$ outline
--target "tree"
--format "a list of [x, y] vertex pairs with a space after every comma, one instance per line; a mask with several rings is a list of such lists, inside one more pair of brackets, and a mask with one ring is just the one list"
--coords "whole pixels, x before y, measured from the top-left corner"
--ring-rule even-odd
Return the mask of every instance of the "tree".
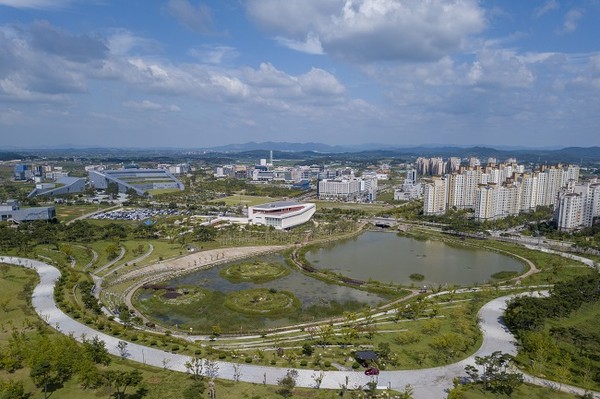
[[30, 376], [33, 380], [36, 386], [43, 386], [44, 398], [47, 399], [48, 397], [48, 385], [54, 383], [55, 381], [52, 374], [52, 370], [50, 362], [46, 360], [42, 360], [34, 364], [30, 372]]
[[314, 349], [312, 345], [307, 342], [302, 345], [302, 354], [306, 356], [310, 356], [314, 353]]
[[298, 372], [292, 369], [288, 369], [286, 375], [277, 381], [277, 384], [281, 387], [279, 393], [286, 398], [292, 395], [294, 389], [296, 385], [296, 381], [298, 376]]
[[114, 243], [112, 243], [107, 246], [105, 250], [107, 257], [107, 259], [111, 260], [116, 259], [119, 254], [120, 249], [118, 245]]
[[104, 341], [100, 340], [98, 336], [94, 336], [91, 340], [85, 339], [83, 341], [84, 351], [92, 361], [96, 364], [100, 364], [106, 366], [110, 365], [111, 359], [107, 349]]
[[194, 233], [195, 240], [202, 242], [206, 242], [214, 240], [217, 234], [217, 232], [214, 227], [206, 226], [199, 226], [195, 228]]
[[203, 366], [203, 359], [195, 356], [188, 361], [184, 364], [186, 368], [187, 372], [191, 374], [195, 380], [201, 380], [202, 376]]
[[108, 370], [103, 373], [103, 377], [104, 385], [110, 389], [114, 388], [116, 399], [124, 399], [127, 388], [131, 386], [137, 386], [142, 382], [143, 378], [141, 372], [138, 370], [129, 371], [117, 370]]
[[129, 356], [128, 350], [127, 349], [128, 343], [124, 341], [119, 341], [117, 345], [117, 347], [119, 351], [120, 356], [123, 358], [125, 358]]
[[15, 381], [10, 380], [6, 381], [0, 381], [0, 399], [24, 399], [30, 396], [26, 395], [24, 391], [23, 384], [21, 381]]
[[465, 370], [471, 379], [475, 382], [481, 382], [485, 390], [488, 390], [495, 393], [505, 394], [510, 396], [515, 388], [523, 383], [523, 376], [521, 373], [511, 372], [508, 371], [509, 363], [512, 357], [508, 354], [497, 351], [490, 355], [482, 357], [476, 356], [475, 361], [476, 365], [480, 366], [483, 370], [481, 374], [479, 369], [471, 365], [466, 365]]
[[109, 182], [105, 191], [107, 195], [118, 195], [119, 191], [119, 187], [117, 183]]

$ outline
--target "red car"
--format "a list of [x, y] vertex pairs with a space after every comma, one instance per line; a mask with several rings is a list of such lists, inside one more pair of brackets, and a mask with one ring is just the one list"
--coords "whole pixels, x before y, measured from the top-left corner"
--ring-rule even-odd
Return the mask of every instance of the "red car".
[[380, 371], [378, 368], [374, 367], [369, 367], [371, 368], [367, 368], [364, 373], [366, 374], [364, 375], [368, 375], [370, 376], [375, 375], [379, 375]]

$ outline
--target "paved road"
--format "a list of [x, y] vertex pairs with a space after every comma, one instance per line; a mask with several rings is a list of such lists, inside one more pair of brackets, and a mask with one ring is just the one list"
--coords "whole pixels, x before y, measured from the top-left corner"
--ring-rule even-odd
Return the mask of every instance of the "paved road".
[[[464, 375], [464, 365], [474, 364], [474, 357], [488, 355], [495, 351], [517, 354], [514, 339], [501, 322], [501, 317], [506, 301], [512, 296], [505, 296], [491, 301], [484, 305], [479, 313], [481, 327], [483, 334], [483, 343], [480, 349], [472, 356], [452, 365], [420, 370], [392, 371], [382, 371], [377, 382], [379, 387], [390, 387], [394, 389], [403, 389], [406, 384], [410, 384], [414, 389], [414, 399], [425, 399], [444, 398], [446, 389], [452, 387], [452, 378]], [[0, 258], [0, 263], [9, 263], [36, 270], [40, 277], [40, 282], [35, 288], [32, 295], [32, 305], [41, 318], [61, 333], [70, 334], [78, 341], [96, 336], [105, 341], [106, 346], [110, 353], [117, 356], [121, 355], [118, 345], [121, 340], [95, 330], [74, 320], [60, 310], [54, 302], [53, 294], [55, 283], [60, 276], [59, 270], [41, 261], [5, 256]], [[129, 342], [127, 346], [127, 357], [131, 360], [158, 367], [163, 367], [178, 371], [185, 372], [185, 362], [189, 360], [188, 356], [171, 353]], [[239, 368], [239, 381], [274, 384], [286, 373], [287, 368], [279, 368], [242, 364]], [[362, 372], [340, 371], [329, 371], [325, 373], [320, 387], [330, 389], [337, 389], [348, 380], [348, 386], [352, 388], [370, 382], [372, 377], [365, 376]], [[314, 388], [317, 371], [298, 369], [298, 386]], [[218, 377], [233, 380], [235, 373], [234, 364], [226, 362], [216, 362], [219, 369]], [[539, 385], [550, 385], [552, 382], [526, 376], [532, 382]], [[561, 389], [581, 393], [581, 389], [562, 385]]]

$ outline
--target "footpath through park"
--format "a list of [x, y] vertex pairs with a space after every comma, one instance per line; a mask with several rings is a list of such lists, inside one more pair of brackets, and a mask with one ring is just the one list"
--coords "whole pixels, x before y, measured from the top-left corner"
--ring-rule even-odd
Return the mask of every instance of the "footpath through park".
[[[515, 355], [517, 350], [514, 338], [502, 323], [502, 314], [511, 295], [494, 299], [483, 306], [479, 312], [480, 326], [483, 336], [482, 346], [471, 356], [459, 362], [450, 365], [426, 369], [410, 370], [382, 371], [378, 377], [368, 376], [359, 371], [327, 371], [323, 372], [320, 388], [329, 389], [339, 389], [344, 385], [351, 389], [375, 381], [380, 389], [402, 390], [408, 383], [414, 388], [414, 399], [428, 399], [445, 398], [447, 389], [451, 388], [453, 379], [457, 377], [465, 376], [464, 367], [469, 364], [474, 364], [475, 356], [487, 356], [496, 351]], [[0, 263], [7, 263], [35, 270], [39, 274], [40, 282], [35, 288], [32, 295], [32, 304], [35, 310], [44, 321], [61, 333], [71, 335], [78, 341], [97, 337], [105, 342], [107, 350], [115, 356], [125, 356], [130, 360], [157, 367], [186, 373], [185, 363], [192, 359], [189, 356], [171, 353], [131, 342], [127, 342], [124, 354], [122, 340], [95, 330], [71, 318], [56, 306], [53, 295], [56, 282], [60, 276], [60, 271], [55, 267], [40, 261], [16, 257], [0, 256]], [[218, 371], [218, 378], [273, 385], [287, 373], [288, 368], [268, 367], [264, 366], [217, 361]], [[583, 389], [553, 382], [539, 378], [525, 375], [525, 381], [577, 394], [584, 394]], [[320, 371], [304, 369], [296, 369], [298, 373], [297, 386], [311, 388], [316, 387], [316, 380], [320, 375]]]

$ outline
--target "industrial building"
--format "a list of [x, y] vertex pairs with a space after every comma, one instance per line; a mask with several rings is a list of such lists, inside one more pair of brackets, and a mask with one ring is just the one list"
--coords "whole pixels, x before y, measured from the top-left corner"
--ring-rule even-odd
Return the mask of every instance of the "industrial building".
[[20, 208], [20, 204], [14, 200], [10, 200], [5, 203], [0, 205], [0, 221], [6, 222], [7, 221], [11, 221], [19, 223], [24, 221], [45, 220], [50, 220], [56, 217], [55, 207], [42, 207]]
[[272, 226], [276, 229], [281, 230], [286, 229], [308, 222], [314, 214], [316, 210], [315, 204], [311, 203], [300, 203], [292, 201], [279, 201], [251, 207], [248, 208], [248, 217], [249, 223], [260, 225]]
[[115, 170], [89, 170], [88, 175], [91, 186], [97, 189], [107, 189], [110, 183], [116, 184], [119, 192], [124, 193], [131, 189], [135, 191], [138, 195], [145, 195], [149, 190], [164, 189], [175, 189], [184, 190], [185, 188], [181, 182], [167, 170], [163, 169], [150, 169], [126, 168]]
[[37, 196], [58, 196], [84, 192], [85, 188], [85, 179], [76, 177], [60, 177], [53, 183], [38, 183], [34, 189], [29, 193], [27, 197], [30, 198]]

